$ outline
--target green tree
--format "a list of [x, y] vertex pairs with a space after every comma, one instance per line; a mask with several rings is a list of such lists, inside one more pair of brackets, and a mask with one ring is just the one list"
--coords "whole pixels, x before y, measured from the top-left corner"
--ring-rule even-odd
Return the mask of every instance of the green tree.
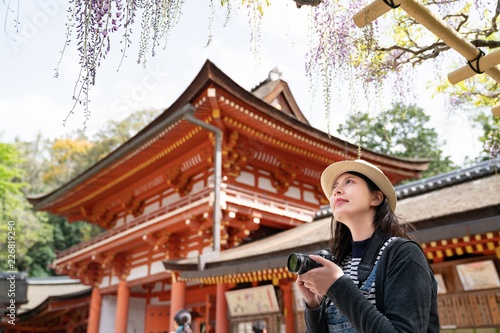
[[[16, 269], [20, 267], [19, 263], [24, 259], [29, 248], [33, 243], [34, 236], [40, 230], [35, 216], [28, 208], [22, 189], [26, 188], [27, 184], [22, 181], [24, 173], [22, 169], [18, 167], [22, 160], [20, 153], [13, 144], [4, 143], [0, 142], [0, 212], [2, 216], [1, 220], [0, 231], [4, 237], [0, 238], [0, 253], [2, 258], [10, 258], [15, 263], [4, 260], [0, 263], [0, 270], [13, 269], [9, 264], [13, 263]], [[12, 236], [11, 244], [15, 244], [15, 253], [8, 252], [7, 240], [7, 236]], [[6, 223], [12, 221], [10, 230], [8, 223]]]
[[394, 104], [391, 109], [374, 118], [367, 113], [358, 114], [354, 114], [350, 116], [344, 125], [339, 125], [338, 133], [349, 139], [357, 141], [360, 146], [376, 152], [398, 157], [413, 158], [429, 158], [431, 161], [428, 170], [422, 173], [422, 177], [428, 177], [445, 172], [450, 171], [454, 166], [449, 156], [443, 156], [436, 130], [426, 126], [430, 118], [422, 109], [414, 105], [407, 106], [400, 104]]
[[22, 157], [22, 161], [17, 167], [23, 170], [23, 181], [30, 185], [29, 191], [31, 194], [48, 192], [54, 188], [49, 183], [44, 181], [43, 176], [50, 169], [49, 153], [52, 143], [50, 140], [44, 139], [40, 133], [39, 133], [33, 141], [28, 142], [17, 140], [14, 144]]
[[92, 139], [94, 145], [89, 150], [88, 155], [89, 163], [94, 164], [116, 149], [141, 130], [155, 118], [160, 114], [159, 110], [143, 110], [132, 113], [122, 121], [117, 121], [111, 120], [105, 123], [101, 129], [96, 133]]
[[50, 153], [51, 157], [50, 162], [50, 166], [46, 173], [42, 176], [45, 183], [52, 184], [56, 187], [58, 187], [72, 179], [75, 176], [85, 171], [88, 167], [87, 155], [89, 150], [94, 144], [83, 138], [79, 138], [73, 139], [68, 137], [66, 138], [60, 138], [55, 140], [51, 148]]
[[13, 144], [5, 143], [0, 142], [0, 197], [2, 201], [2, 204], [6, 204], [8, 199], [8, 195], [18, 195], [22, 193], [21, 190], [26, 184], [19, 181], [22, 175], [23, 171], [16, 166], [21, 160], [19, 152]]
[[499, 155], [500, 151], [500, 118], [494, 118], [491, 114], [487, 114], [483, 112], [474, 117], [475, 125], [476, 127], [480, 127], [482, 129], [482, 133], [479, 139], [483, 146], [483, 150], [479, 156], [479, 160], [485, 160], [491, 158], [495, 158]]
[[65, 138], [60, 138], [53, 141], [47, 150], [50, 157], [48, 166], [43, 174], [43, 184], [50, 185], [50, 188], [55, 189], [83, 172], [112, 152], [152, 121], [158, 114], [159, 110], [145, 110], [135, 112], [124, 119], [120, 121], [111, 120], [105, 123], [102, 127], [92, 138], [88, 138], [83, 131], [77, 131]]
[[[0, 193], [8, 193], [8, 199], [2, 199], [4, 210], [4, 221], [16, 220], [16, 233], [17, 239], [16, 266], [18, 270], [28, 272], [29, 276], [43, 276], [56, 275], [48, 266], [56, 257], [57, 252], [87, 240], [103, 231], [99, 226], [83, 221], [68, 223], [66, 218], [45, 212], [33, 212], [21, 189], [27, 189], [25, 184], [30, 184], [29, 193], [44, 193], [52, 191], [83, 172], [125, 142], [150, 122], [159, 112], [148, 110], [134, 113], [122, 121], [110, 121], [90, 140], [81, 132], [76, 132], [71, 136], [54, 140], [44, 140], [39, 134], [33, 142], [16, 141], [15, 145], [0, 144]], [[0, 269], [6, 269], [7, 262], [0, 263]], [[2, 246], [2, 255], [8, 255], [5, 251], [6, 247]]]
[[[31, 215], [36, 218], [28, 229], [26, 233], [26, 239], [22, 245], [25, 250], [23, 255], [18, 262], [17, 266], [19, 270], [28, 272], [28, 276], [48, 276], [55, 275], [54, 272], [47, 268], [48, 266], [56, 257], [53, 247], [53, 236], [54, 228], [49, 222], [47, 213], [34, 212], [26, 209], [24, 215]], [[24, 230], [29, 227], [23, 226]]]

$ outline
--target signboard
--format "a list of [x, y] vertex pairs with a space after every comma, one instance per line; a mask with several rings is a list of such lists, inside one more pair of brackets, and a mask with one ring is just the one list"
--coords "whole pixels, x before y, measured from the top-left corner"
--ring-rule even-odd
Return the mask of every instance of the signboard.
[[472, 290], [486, 289], [491, 288], [495, 288], [500, 287], [500, 280], [493, 261], [491, 260], [485, 260], [487, 261], [482, 261], [459, 265], [456, 266], [458, 274], [462, 283], [462, 285], [465, 291]]
[[438, 283], [438, 287], [437, 292], [439, 294], [445, 294], [447, 293], [447, 289], [442, 274], [435, 274], [435, 277]]
[[275, 291], [273, 285], [267, 285], [250, 288], [231, 291], [225, 293], [226, 300], [231, 317], [252, 315], [278, 312], [279, 310], [278, 304]]

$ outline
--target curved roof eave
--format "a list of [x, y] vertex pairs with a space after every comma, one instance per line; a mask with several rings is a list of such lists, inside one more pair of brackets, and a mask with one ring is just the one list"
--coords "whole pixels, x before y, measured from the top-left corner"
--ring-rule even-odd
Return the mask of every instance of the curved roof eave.
[[[59, 188], [47, 194], [26, 196], [30, 203], [34, 206], [34, 210], [42, 210], [47, 207], [51, 201], [60, 197], [114, 163], [122, 157], [162, 131], [167, 123], [176, 121], [184, 116], [186, 104], [195, 100], [209, 85], [214, 84], [227, 91], [240, 100], [293, 128], [309, 135], [329, 145], [333, 145], [356, 156], [358, 147], [353, 144], [330, 135], [278, 110], [243, 88], [230, 78], [209, 60], [207, 60], [195, 78], [178, 99], [159, 116], [130, 139], [108, 155], [81, 174]], [[428, 168], [429, 159], [411, 159], [390, 157], [364, 149], [366, 159], [384, 164], [415, 171], [424, 171]]]

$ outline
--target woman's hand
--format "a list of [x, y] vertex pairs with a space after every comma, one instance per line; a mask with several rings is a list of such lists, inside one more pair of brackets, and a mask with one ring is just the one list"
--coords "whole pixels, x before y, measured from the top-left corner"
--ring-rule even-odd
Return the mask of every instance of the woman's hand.
[[[315, 303], [311, 295], [325, 295], [330, 287], [337, 279], [343, 275], [342, 269], [334, 263], [318, 255], [310, 255], [311, 259], [321, 264], [323, 267], [316, 268], [298, 276], [298, 283], [299, 289], [309, 307], [309, 300]], [[320, 297], [316, 297], [316, 299], [321, 299]]]
[[318, 308], [321, 302], [321, 296], [316, 294], [311, 291], [306, 287], [305, 288], [304, 282], [301, 277], [302, 277], [302, 275], [298, 275], [296, 282], [299, 290], [303, 297], [309, 309], [314, 309]]

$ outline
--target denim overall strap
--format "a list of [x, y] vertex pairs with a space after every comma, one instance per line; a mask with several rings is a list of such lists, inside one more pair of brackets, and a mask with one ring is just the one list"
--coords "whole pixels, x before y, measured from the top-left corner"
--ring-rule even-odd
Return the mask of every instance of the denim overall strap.
[[[345, 317], [337, 307], [332, 303], [326, 308], [327, 317], [328, 333], [355, 333], [357, 332], [351, 324]], [[377, 263], [363, 285], [361, 286], [360, 290], [366, 298], [369, 296], [370, 291], [373, 286], [375, 282]]]

